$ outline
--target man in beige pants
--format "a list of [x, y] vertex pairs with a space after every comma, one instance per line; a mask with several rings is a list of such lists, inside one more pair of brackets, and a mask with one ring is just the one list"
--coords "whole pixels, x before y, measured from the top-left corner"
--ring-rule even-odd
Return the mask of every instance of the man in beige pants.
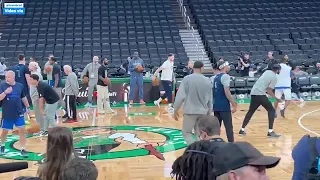
[[108, 76], [107, 69], [108, 69], [107, 64], [108, 66], [108, 62], [107, 58], [104, 58], [101, 65], [98, 70], [98, 79], [99, 77], [97, 84], [97, 103], [98, 113], [101, 114], [110, 113], [114, 113], [114, 112], [110, 107], [109, 92], [108, 87], [108, 83], [105, 82], [105, 78], [109, 77]]
[[[202, 74], [204, 66], [201, 61], [195, 61], [193, 68], [193, 74], [185, 76], [180, 84], [174, 104], [174, 116], [175, 120], [178, 120], [179, 116], [178, 112], [179, 108], [183, 105], [183, 124], [182, 133], [185, 140], [187, 144], [191, 144], [195, 141], [200, 139], [192, 134], [193, 129], [197, 130], [196, 125], [198, 119], [204, 115], [210, 115], [212, 111], [212, 96], [213, 98], [212, 89], [212, 85], [210, 79], [206, 77]], [[196, 135], [200, 132], [195, 132]]]
[[[30, 95], [32, 102], [33, 107], [35, 115], [35, 117], [38, 124], [39, 122], [40, 128], [40, 132], [37, 134], [35, 135], [39, 135], [43, 133], [44, 131], [44, 118], [40, 111], [39, 106], [39, 95], [36, 87], [31, 85], [30, 88]], [[39, 69], [38, 63], [34, 62], [30, 62], [29, 65], [29, 69], [32, 75], [33, 74], [37, 74], [39, 77], [39, 81], [43, 81], [43, 76], [42, 78], [41, 71], [39, 74], [38, 67]]]

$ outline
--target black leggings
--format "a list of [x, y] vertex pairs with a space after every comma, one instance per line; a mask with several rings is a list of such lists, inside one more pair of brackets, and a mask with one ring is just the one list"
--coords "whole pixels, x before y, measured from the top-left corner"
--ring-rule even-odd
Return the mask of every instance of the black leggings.
[[273, 129], [273, 127], [275, 116], [275, 110], [271, 103], [266, 95], [251, 95], [251, 100], [249, 109], [244, 119], [242, 126], [242, 128], [245, 128], [248, 124], [251, 118], [259, 106], [261, 105], [266, 109], [268, 113], [269, 129]]
[[218, 119], [221, 127], [222, 123], [223, 120], [223, 122], [225, 127], [228, 140], [228, 142], [234, 142], [233, 124], [232, 121], [232, 113], [230, 111], [226, 112], [222, 112], [218, 111], [214, 112], [214, 114]]

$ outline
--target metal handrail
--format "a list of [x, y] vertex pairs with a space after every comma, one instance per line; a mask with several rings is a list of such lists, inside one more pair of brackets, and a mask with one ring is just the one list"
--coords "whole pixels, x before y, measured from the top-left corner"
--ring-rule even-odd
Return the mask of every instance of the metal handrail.
[[201, 50], [199, 47], [200, 43], [198, 39], [195, 36], [195, 31], [193, 27], [192, 25], [191, 27], [191, 22], [190, 18], [187, 14], [187, 12], [186, 8], [183, 3], [183, 0], [177, 0], [178, 4], [179, 4], [181, 13], [183, 17], [184, 23], [185, 21], [185, 25], [187, 29], [187, 30], [191, 31], [191, 34], [194, 42], [196, 42], [195, 45], [197, 53], [198, 51], [197, 55], [198, 60], [200, 60], [200, 53], [202, 54], [201, 59], [202, 61], [204, 56], [205, 56], [205, 53], [202, 48]]

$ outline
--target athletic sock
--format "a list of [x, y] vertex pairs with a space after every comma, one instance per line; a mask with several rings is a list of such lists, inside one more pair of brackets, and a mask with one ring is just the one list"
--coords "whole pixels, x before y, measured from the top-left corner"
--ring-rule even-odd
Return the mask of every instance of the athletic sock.
[[269, 133], [273, 132], [273, 129], [269, 129], [268, 131]]
[[245, 131], [245, 128], [241, 128], [241, 131]]
[[25, 148], [23, 147], [21, 147], [21, 150], [25, 150]]

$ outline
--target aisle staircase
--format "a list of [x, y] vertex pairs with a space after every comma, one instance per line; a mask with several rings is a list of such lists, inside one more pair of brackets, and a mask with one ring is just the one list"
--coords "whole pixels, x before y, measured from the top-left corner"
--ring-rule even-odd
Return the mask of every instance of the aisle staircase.
[[[183, 8], [185, 8], [186, 15], [185, 17], [189, 19], [188, 20], [184, 19], [184, 16], [180, 8], [179, 4], [176, 0], [172, 0], [170, 3], [171, 8], [176, 22], [179, 29], [179, 33], [184, 47], [189, 60], [193, 61], [197, 61], [199, 60], [203, 62], [204, 64], [205, 70], [209, 71], [209, 72], [213, 71], [211, 63], [207, 53], [198, 30], [193, 28], [197, 27], [196, 26], [195, 20], [194, 20], [190, 10], [187, 5]], [[188, 29], [186, 21], [188, 21], [190, 25]]]

